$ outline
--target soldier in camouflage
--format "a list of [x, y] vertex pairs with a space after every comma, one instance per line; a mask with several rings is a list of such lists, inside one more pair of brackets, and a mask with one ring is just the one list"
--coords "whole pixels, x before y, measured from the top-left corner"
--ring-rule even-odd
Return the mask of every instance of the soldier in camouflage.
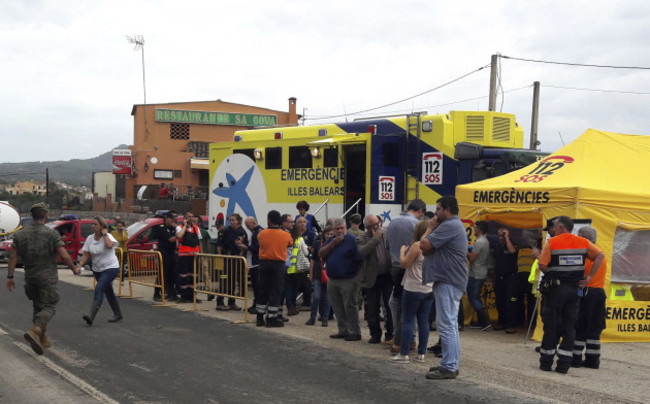
[[52, 346], [45, 333], [47, 325], [55, 314], [55, 307], [59, 300], [59, 296], [57, 288], [58, 274], [56, 259], [58, 255], [76, 276], [81, 272], [75, 268], [74, 263], [65, 249], [64, 244], [58, 232], [44, 226], [48, 213], [48, 206], [43, 203], [37, 203], [30, 208], [33, 219], [33, 224], [16, 233], [14, 237], [8, 265], [7, 288], [11, 291], [15, 290], [14, 273], [18, 256], [22, 259], [25, 269], [25, 291], [27, 296], [33, 303], [33, 326], [24, 336], [36, 353], [42, 355], [43, 349]]

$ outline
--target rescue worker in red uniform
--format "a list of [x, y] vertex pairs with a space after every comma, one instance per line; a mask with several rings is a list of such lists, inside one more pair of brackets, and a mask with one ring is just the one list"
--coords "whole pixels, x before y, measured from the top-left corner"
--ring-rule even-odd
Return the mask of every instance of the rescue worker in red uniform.
[[[607, 270], [607, 264], [604, 259], [599, 269], [593, 270], [593, 263], [590, 259], [586, 261], [585, 268], [585, 277], [591, 279], [583, 290], [580, 302], [578, 319], [576, 323], [576, 334], [573, 355], [572, 367], [586, 367], [594, 369], [598, 369], [600, 361], [600, 335], [606, 327], [606, 294], [604, 288], [605, 277]], [[598, 236], [596, 231], [591, 225], [579, 228], [578, 235], [587, 239], [594, 244]], [[585, 359], [581, 356], [585, 350]]]
[[[544, 246], [539, 259], [539, 269], [546, 274], [541, 284], [545, 294], [545, 303], [542, 312], [543, 328], [544, 332], [540, 352], [540, 370], [551, 371], [556, 353], [558, 358], [555, 370], [560, 373], [566, 374], [571, 364], [575, 338], [575, 326], [579, 309], [579, 285], [586, 285], [591, 279], [590, 275], [584, 278], [585, 270], [585, 263], [587, 258], [592, 259], [594, 271], [598, 271], [604, 258], [602, 251], [587, 239], [571, 234], [573, 227], [573, 222], [568, 216], [559, 216], [554, 222], [554, 236]], [[557, 343], [561, 336], [562, 340], [558, 348]]]

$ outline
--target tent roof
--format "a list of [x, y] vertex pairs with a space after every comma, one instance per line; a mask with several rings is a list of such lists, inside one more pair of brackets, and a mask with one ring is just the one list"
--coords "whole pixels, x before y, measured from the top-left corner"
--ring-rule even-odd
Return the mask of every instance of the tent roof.
[[620, 134], [590, 129], [574, 141], [537, 163], [499, 177], [463, 185], [457, 187], [456, 194], [460, 204], [481, 207], [541, 208], [547, 206], [581, 203], [641, 211], [650, 211], [650, 136]]

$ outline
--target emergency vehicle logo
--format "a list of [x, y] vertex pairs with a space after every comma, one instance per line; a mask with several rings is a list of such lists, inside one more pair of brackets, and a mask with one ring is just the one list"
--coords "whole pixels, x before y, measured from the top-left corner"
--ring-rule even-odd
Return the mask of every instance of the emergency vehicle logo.
[[561, 156], [551, 156], [539, 161], [529, 173], [514, 181], [515, 182], [534, 183], [538, 183], [549, 177], [567, 164], [571, 164], [575, 161], [572, 157], [559, 155]]
[[[227, 207], [224, 215], [226, 220], [226, 226], [229, 226], [229, 217], [234, 213], [240, 213], [244, 217], [250, 216], [257, 217], [256, 212], [256, 208], [247, 189], [249, 189], [266, 194], [265, 184], [260, 171], [255, 162], [245, 155], [241, 154], [235, 154], [224, 159], [215, 172], [212, 184], [217, 186], [212, 191], [213, 194], [224, 199], [216, 200], [218, 206], [214, 206], [211, 200], [211, 205], [217, 208], [212, 211], [219, 211], [225, 206], [227, 200]], [[238, 205], [241, 211], [236, 211]]]

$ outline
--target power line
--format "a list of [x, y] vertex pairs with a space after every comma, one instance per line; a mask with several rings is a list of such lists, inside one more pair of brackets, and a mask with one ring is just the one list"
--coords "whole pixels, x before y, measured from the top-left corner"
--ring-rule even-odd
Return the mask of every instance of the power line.
[[615, 90], [597, 89], [582, 88], [574, 87], [560, 86], [552, 85], [542, 85], [542, 87], [561, 89], [571, 90], [584, 91], [598, 92], [613, 93], [627, 94], [644, 95], [650, 95], [650, 92], [646, 92], [624, 91]]
[[646, 70], [650, 70], [650, 67], [630, 66], [601, 65], [593, 64], [576, 63], [566, 62], [559, 62], [542, 60], [522, 58], [508, 56], [498, 54], [499, 57], [508, 59], [515, 60], [530, 62], [550, 64], [563, 65], [575, 66], [586, 67], [609, 68], [616, 69], [629, 69]]
[[351, 115], [357, 115], [373, 111], [387, 107], [407, 101], [416, 98], [434, 91], [449, 85], [453, 83], [463, 79], [477, 72], [482, 70], [491, 65], [485, 65], [481, 67], [465, 74], [433, 88], [412, 96], [393, 102], [384, 105], [350, 113], [334, 115], [318, 117], [310, 118], [304, 118], [304, 120], [329, 119], [343, 117]]
[[[453, 101], [435, 105], [425, 106], [419, 106], [415, 109], [420, 110], [428, 110], [428, 109], [457, 104], [489, 98], [489, 96], [478, 96], [476, 97]], [[532, 87], [532, 85], [527, 85], [512, 89], [503, 91], [503, 94], [513, 92]], [[407, 112], [413, 110], [413, 109], [400, 109], [400, 110], [385, 111], [386, 114], [399, 114]], [[317, 120], [326, 119], [327, 117], [321, 118], [309, 118], [312, 120]]]

